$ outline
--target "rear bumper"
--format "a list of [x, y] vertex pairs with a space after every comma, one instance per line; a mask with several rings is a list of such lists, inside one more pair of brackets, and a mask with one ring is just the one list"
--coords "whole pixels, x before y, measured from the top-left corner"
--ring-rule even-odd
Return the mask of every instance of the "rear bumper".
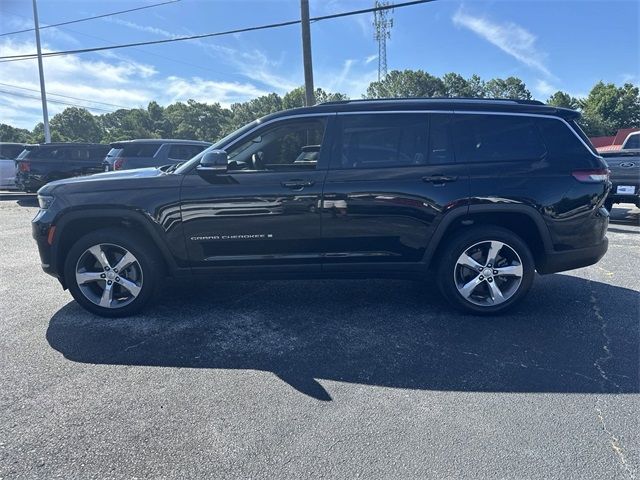
[[605, 236], [601, 244], [594, 246], [585, 248], [569, 250], [560, 252], [546, 253], [544, 257], [538, 262], [537, 269], [538, 273], [543, 274], [547, 274], [580, 268], [595, 264], [604, 256], [608, 248], [608, 240]]
[[640, 195], [623, 195], [611, 194], [607, 197], [607, 201], [613, 203], [630, 203], [640, 207]]
[[15, 184], [19, 190], [27, 191], [25, 190], [33, 191], [37, 191], [41, 187], [47, 183], [44, 179], [31, 175], [17, 174], [15, 178]]

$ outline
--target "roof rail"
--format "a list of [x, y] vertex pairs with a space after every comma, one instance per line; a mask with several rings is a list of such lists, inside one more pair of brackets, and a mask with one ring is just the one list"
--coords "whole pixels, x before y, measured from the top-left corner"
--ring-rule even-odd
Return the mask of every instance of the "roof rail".
[[466, 102], [489, 103], [493, 103], [497, 102], [504, 103], [509, 103], [525, 105], [546, 105], [542, 102], [537, 100], [507, 99], [501, 98], [459, 97], [398, 97], [394, 98], [364, 99], [344, 100], [323, 102], [317, 105], [332, 105], [356, 103], [390, 102], [397, 101], [420, 101], [453, 102]]

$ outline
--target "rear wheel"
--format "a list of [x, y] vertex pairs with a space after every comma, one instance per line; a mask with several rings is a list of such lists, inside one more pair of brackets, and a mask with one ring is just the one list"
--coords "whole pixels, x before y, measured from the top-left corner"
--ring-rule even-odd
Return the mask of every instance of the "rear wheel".
[[498, 227], [474, 227], [456, 238], [444, 249], [438, 268], [438, 284], [445, 297], [455, 306], [465, 311], [476, 314], [487, 315], [500, 313], [512, 307], [524, 297], [532, 285], [535, 269], [533, 257], [526, 243], [519, 237], [508, 230]]
[[73, 245], [65, 261], [65, 279], [75, 300], [86, 309], [96, 314], [107, 317], [115, 317], [131, 315], [139, 311], [152, 298], [162, 271], [162, 263], [155, 251], [146, 247], [140, 238], [123, 229], [115, 228], [96, 231], [84, 236]]

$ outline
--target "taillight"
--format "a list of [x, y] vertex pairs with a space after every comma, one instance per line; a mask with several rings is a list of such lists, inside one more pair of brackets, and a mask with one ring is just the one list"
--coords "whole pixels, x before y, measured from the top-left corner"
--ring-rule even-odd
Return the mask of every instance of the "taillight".
[[117, 158], [114, 162], [113, 166], [114, 170], [118, 170], [122, 168], [123, 163], [123, 159], [121, 158]]
[[605, 169], [595, 169], [593, 170], [581, 170], [572, 172], [572, 176], [577, 180], [582, 183], [598, 183], [607, 182], [609, 179], [609, 170]]
[[19, 162], [18, 165], [18, 170], [21, 172], [29, 172], [30, 170], [30, 162]]

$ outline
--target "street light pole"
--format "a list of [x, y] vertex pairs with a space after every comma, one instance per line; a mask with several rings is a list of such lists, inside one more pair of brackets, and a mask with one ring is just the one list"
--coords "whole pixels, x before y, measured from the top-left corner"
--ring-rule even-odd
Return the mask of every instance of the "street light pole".
[[314, 94], [313, 75], [311, 45], [310, 25], [309, 18], [309, 0], [301, 0], [301, 16], [302, 38], [303, 60], [305, 84], [305, 106], [311, 106], [315, 104]]
[[51, 140], [48, 117], [48, 113], [46, 96], [44, 75], [43, 68], [43, 64], [40, 39], [39, 24], [36, 0], [32, 0], [33, 6], [34, 21], [36, 41], [40, 84], [43, 116], [44, 133], [45, 137], [45, 143], [50, 143]]

